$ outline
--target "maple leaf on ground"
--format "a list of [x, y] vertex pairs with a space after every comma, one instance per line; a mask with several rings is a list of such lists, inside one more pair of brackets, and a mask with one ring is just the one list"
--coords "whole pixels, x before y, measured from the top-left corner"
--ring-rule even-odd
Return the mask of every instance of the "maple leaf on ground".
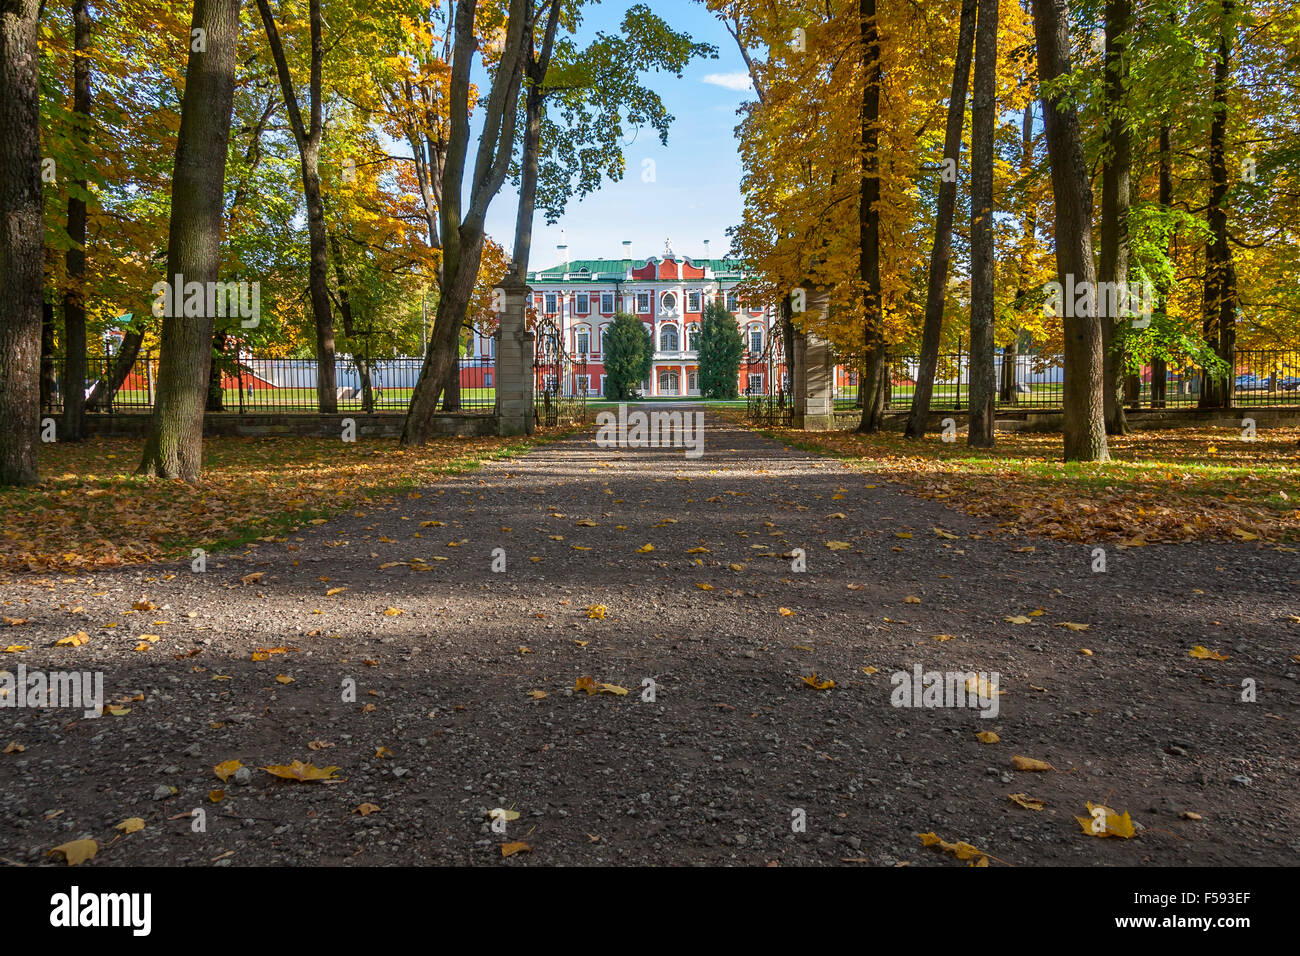
[[319, 768], [309, 763], [304, 763], [295, 759], [290, 765], [273, 765], [262, 767], [263, 770], [279, 778], [303, 782], [328, 781], [336, 779], [335, 775], [340, 768], [336, 766]]
[[948, 842], [939, 837], [933, 832], [917, 834], [925, 847], [938, 847], [943, 851], [953, 854], [957, 859], [974, 861], [972, 865], [978, 867], [988, 867], [988, 856], [972, 845], [964, 841], [953, 843]]
[[95, 857], [99, 849], [99, 845], [96, 840], [88, 838], [70, 841], [55, 847], [47, 852], [47, 856], [62, 855], [68, 865], [75, 866]]
[[1094, 805], [1090, 800], [1086, 804], [1090, 817], [1075, 816], [1076, 820], [1081, 826], [1085, 834], [1098, 837], [1119, 837], [1127, 839], [1136, 836], [1136, 830], [1128, 812], [1122, 814], [1102, 805]]

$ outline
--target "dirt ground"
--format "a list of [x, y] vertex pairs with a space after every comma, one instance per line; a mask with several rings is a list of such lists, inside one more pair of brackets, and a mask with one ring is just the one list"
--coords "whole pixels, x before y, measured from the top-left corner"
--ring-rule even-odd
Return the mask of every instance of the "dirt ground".
[[[1299, 860], [1300, 559], [1261, 542], [1108, 548], [1105, 572], [1094, 572], [1091, 546], [996, 534], [996, 527], [838, 461], [808, 455], [713, 419], [698, 460], [678, 450], [601, 450], [588, 432], [444, 481], [387, 507], [301, 528], [287, 539], [208, 558], [206, 574], [186, 564], [42, 579], [14, 574], [0, 582], [0, 614], [26, 623], [0, 627], [1, 668], [102, 671], [106, 698], [123, 712], [87, 720], [78, 709], [0, 709], [0, 856], [9, 863], [46, 864], [51, 847], [86, 836], [101, 846], [87, 866], [350, 864], [737, 864], [968, 865], [917, 836], [972, 843], [993, 865], [1294, 865]], [[975, 707], [894, 707], [892, 674], [926, 671], [997, 674], [997, 716]], [[1132, 815], [1134, 837], [1099, 838], [1083, 830], [1088, 800]], [[283, 781], [260, 769], [297, 760], [339, 768], [330, 782]], [[249, 770], [221, 783], [213, 766], [233, 759]], [[1016, 755], [1049, 762], [1051, 771], [1016, 770]], [[629, 693], [574, 691], [582, 677]], [[519, 812], [503, 828], [488, 821], [493, 807]], [[113, 827], [135, 816], [145, 828], [122, 836]], [[77, 631], [90, 637], [83, 646], [52, 646]], [[1011, 793], [1042, 801], [1041, 811], [1014, 804]], [[500, 846], [519, 841], [530, 847], [504, 860]], [[1197, 645], [1228, 659], [1192, 658]]]

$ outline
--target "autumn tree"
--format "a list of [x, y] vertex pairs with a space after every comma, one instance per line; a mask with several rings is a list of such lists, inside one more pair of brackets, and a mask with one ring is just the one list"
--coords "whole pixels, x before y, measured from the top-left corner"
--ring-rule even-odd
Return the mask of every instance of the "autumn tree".
[[974, 447], [991, 447], [994, 443], [994, 405], [996, 394], [994, 359], [994, 174], [994, 139], [997, 103], [998, 0], [979, 0], [974, 47], [974, 98], [972, 115], [971, 188], [971, 306], [970, 401], [968, 443]]
[[156, 399], [139, 471], [153, 476], [198, 481], [201, 472], [203, 426], [214, 320], [205, 300], [194, 310], [187, 309], [180, 284], [199, 283], [204, 290], [218, 279], [226, 161], [234, 91], [240, 0], [195, 0], [191, 31], [191, 41], [174, 167], [166, 279], [173, 289], [170, 305], [162, 319], [161, 352]]
[[309, 261], [308, 286], [315, 322], [317, 370], [316, 377], [317, 402], [320, 412], [337, 412], [334, 326], [328, 283], [329, 253], [319, 167], [324, 129], [323, 116], [324, 23], [320, 0], [309, 0], [308, 14], [310, 49], [308, 64], [307, 117], [304, 121], [298, 94], [277, 23], [268, 0], [256, 0], [283, 96], [285, 109], [300, 158], [303, 193], [306, 207], [309, 242]]
[[37, 26], [38, 0], [7, 0], [0, 8], [0, 485], [36, 483], [37, 473], [43, 224], [39, 130]]
[[1058, 281], [1063, 289], [1083, 288], [1084, 294], [1079, 300], [1066, 302], [1062, 318], [1064, 329], [1064, 453], [1067, 461], [1108, 461], [1102, 390], [1102, 335], [1096, 311], [1096, 268], [1092, 248], [1092, 191], [1076, 107], [1065, 98], [1061, 80], [1072, 73], [1068, 0], [1034, 0], [1033, 8], [1046, 137], [1052, 176], [1055, 213], [1055, 243]]
[[[64, 318], [64, 372], [62, 441], [81, 441], [85, 436], [85, 420], [87, 365], [86, 297], [87, 180], [84, 174], [69, 183], [66, 219], [66, 229], [69, 243], [65, 256], [68, 283], [62, 298]], [[73, 86], [72, 116], [74, 133], [84, 162], [90, 135], [91, 86], [90, 73], [91, 17], [87, 0], [73, 0], [71, 12], [74, 33]]]
[[716, 47], [694, 42], [688, 33], [674, 30], [645, 4], [634, 4], [624, 15], [617, 33], [598, 32], [590, 43], [581, 47], [574, 40], [581, 5], [541, 0], [530, 21], [530, 35], [524, 47], [523, 131], [517, 178], [519, 193], [512, 259], [514, 276], [522, 282], [527, 273], [536, 208], [540, 205], [549, 223], [559, 222], [571, 197], [581, 198], [598, 188], [603, 179], [621, 180], [625, 167], [625, 125], [629, 117], [653, 130], [664, 145], [673, 119], [658, 93], [640, 80], [643, 74], [663, 72], [679, 76], [693, 58], [716, 56]]
[[400, 438], [405, 445], [421, 445], [432, 435], [432, 417], [457, 368], [458, 342], [477, 280], [485, 235], [484, 224], [488, 207], [507, 176], [515, 141], [518, 101], [524, 65], [524, 45], [528, 36], [533, 0], [510, 0], [506, 21], [495, 26], [501, 41], [482, 115], [479, 143], [472, 169], [468, 204], [464, 203], [463, 194], [470, 135], [470, 69], [479, 44], [475, 31], [477, 0], [456, 0], [448, 95], [449, 133], [440, 189], [439, 222], [443, 254], [440, 296], [428, 346]]
[[938, 170], [940, 177], [935, 215], [934, 238], [930, 254], [922, 337], [914, 392], [905, 433], [908, 438], [921, 438], [925, 435], [937, 365], [952, 246], [952, 229], [956, 203], [963, 130], [974, 45], [977, 0], [962, 0], [959, 28], [951, 89], [948, 100], [943, 157]]

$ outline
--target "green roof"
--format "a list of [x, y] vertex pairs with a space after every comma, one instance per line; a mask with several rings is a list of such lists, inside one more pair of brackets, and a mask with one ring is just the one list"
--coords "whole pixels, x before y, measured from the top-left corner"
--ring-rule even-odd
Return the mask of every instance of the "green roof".
[[[642, 269], [650, 260], [643, 259], [580, 259], [529, 272], [529, 278], [535, 281], [564, 281], [563, 277], [567, 273], [572, 281], [581, 281], [585, 278], [594, 279], [622, 278], [629, 269]], [[714, 274], [714, 278], [737, 278], [743, 275], [745, 264], [741, 259], [696, 259], [689, 257], [681, 257], [676, 261], [685, 261], [695, 267], [708, 266]]]

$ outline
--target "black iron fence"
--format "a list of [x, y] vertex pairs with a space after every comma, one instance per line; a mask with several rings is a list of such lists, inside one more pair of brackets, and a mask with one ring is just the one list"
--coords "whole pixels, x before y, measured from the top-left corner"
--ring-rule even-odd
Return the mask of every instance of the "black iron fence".
[[545, 426], [555, 426], [563, 422], [586, 422], [588, 398], [599, 392], [599, 383], [593, 383], [586, 353], [573, 354], [568, 351], [554, 316], [538, 316], [534, 329], [535, 339], [534, 364], [534, 417], [536, 423]]
[[[226, 357], [215, 366], [208, 398], [208, 410], [252, 414], [313, 412], [319, 408], [319, 363], [314, 359], [266, 358], [243, 355]], [[405, 356], [369, 360], [345, 355], [336, 357], [334, 397], [339, 411], [366, 412], [404, 411], [408, 407], [423, 364], [422, 358]], [[153, 352], [140, 352], [125, 372], [117, 356], [89, 356], [84, 387], [90, 411], [117, 413], [147, 413], [154, 407], [158, 373], [158, 356]], [[462, 355], [452, 389], [451, 406], [470, 411], [489, 411], [495, 406], [495, 357]], [[46, 365], [42, 407], [47, 414], [61, 414], [63, 403], [64, 360], [56, 354]]]
[[[1232, 407], [1300, 405], [1300, 350], [1271, 349], [1237, 350], [1230, 385]], [[1062, 408], [1064, 372], [1061, 356], [1028, 354], [1011, 355], [996, 353], [994, 375], [997, 388], [997, 407], [1031, 410], [1050, 410]], [[1134, 409], [1196, 407], [1201, 399], [1202, 370], [1187, 362], [1169, 361], [1163, 369], [1146, 364], [1139, 373], [1126, 377], [1126, 405]], [[969, 404], [970, 376], [969, 353], [961, 350], [939, 355], [931, 402], [933, 410], [964, 410]], [[890, 390], [886, 405], [894, 409], [911, 407], [920, 365], [915, 357], [889, 357]], [[835, 408], [842, 410], [860, 407], [859, 390], [860, 364], [854, 357], [843, 357], [836, 369], [833, 394]]]

